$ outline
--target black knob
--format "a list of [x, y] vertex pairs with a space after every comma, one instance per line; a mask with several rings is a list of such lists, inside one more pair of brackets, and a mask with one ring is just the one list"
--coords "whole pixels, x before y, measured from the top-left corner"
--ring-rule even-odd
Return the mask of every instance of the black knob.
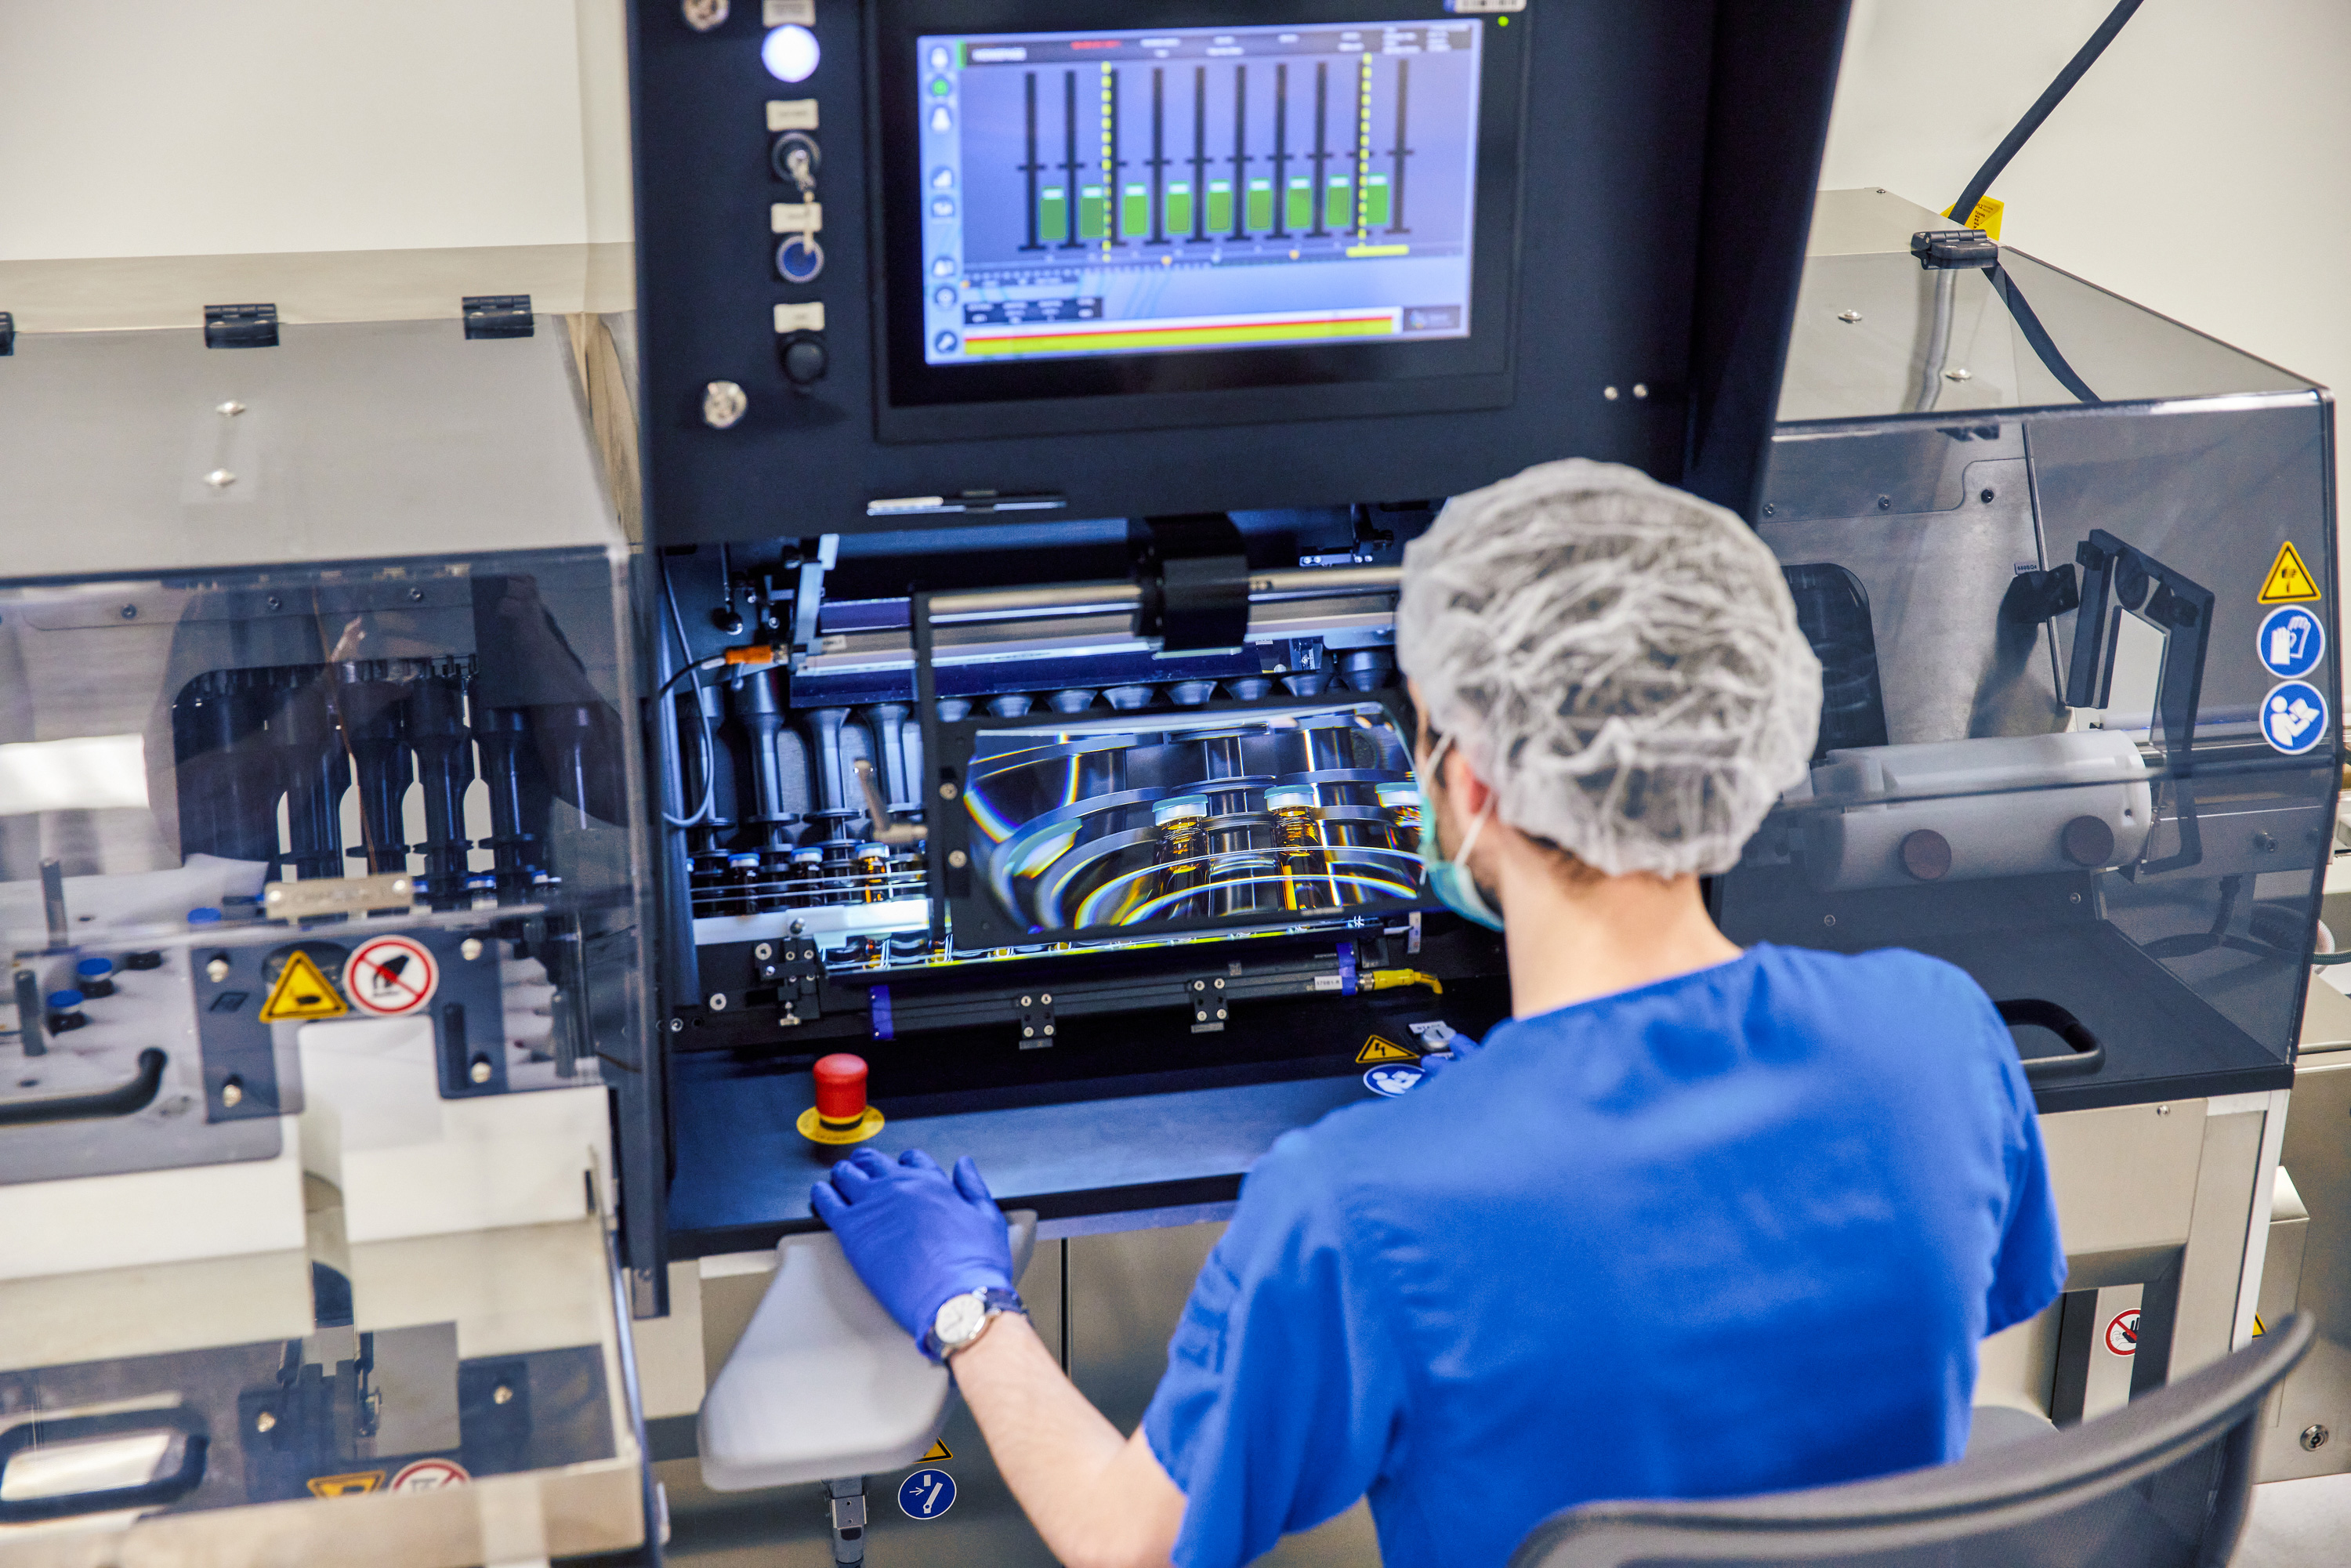
[[782, 351], [782, 367], [787, 379], [796, 386], [807, 387], [824, 378], [829, 369], [829, 354], [821, 340], [814, 335], [799, 335], [787, 340]]

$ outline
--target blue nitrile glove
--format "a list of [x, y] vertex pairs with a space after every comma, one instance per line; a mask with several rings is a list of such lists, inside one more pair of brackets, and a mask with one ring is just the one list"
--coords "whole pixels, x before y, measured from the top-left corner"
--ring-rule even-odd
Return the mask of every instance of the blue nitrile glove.
[[835, 1232], [853, 1270], [893, 1319], [921, 1343], [940, 1309], [953, 1296], [979, 1290], [1013, 1288], [1008, 1225], [969, 1156], [957, 1160], [951, 1178], [925, 1152], [910, 1149], [893, 1165], [877, 1151], [862, 1147], [811, 1189], [813, 1212]]
[[1458, 1032], [1449, 1037], [1438, 1050], [1422, 1056], [1419, 1064], [1425, 1074], [1431, 1077], [1447, 1068], [1467, 1060], [1483, 1050], [1483, 1045], [1478, 1039]]

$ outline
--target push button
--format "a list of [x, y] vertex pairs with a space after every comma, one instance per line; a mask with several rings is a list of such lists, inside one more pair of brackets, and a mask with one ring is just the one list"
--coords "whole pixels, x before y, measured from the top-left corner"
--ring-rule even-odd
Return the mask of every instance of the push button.
[[783, 340], [780, 348], [781, 367], [786, 377], [795, 387], [806, 388], [823, 379], [829, 371], [829, 353], [821, 339], [810, 333], [800, 333]]

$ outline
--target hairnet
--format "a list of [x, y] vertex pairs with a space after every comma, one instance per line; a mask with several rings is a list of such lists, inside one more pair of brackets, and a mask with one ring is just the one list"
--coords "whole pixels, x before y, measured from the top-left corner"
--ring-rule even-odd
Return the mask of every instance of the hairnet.
[[1816, 737], [1822, 695], [1820, 666], [1801, 631], [1781, 568], [1769, 549], [1736, 515], [1620, 465], [1573, 460], [1551, 463], [1454, 500], [1405, 556], [1397, 620], [1397, 654], [1432, 727], [1453, 740], [1498, 797], [1499, 817], [1604, 873], [1708, 873], [1729, 869], [1777, 797], [1804, 777]]

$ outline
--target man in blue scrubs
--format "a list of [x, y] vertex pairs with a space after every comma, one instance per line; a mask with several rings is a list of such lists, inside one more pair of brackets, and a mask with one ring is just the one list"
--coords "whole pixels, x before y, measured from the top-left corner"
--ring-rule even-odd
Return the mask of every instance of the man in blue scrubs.
[[1852, 956], [1729, 943], [1705, 914], [1697, 878], [1729, 868], [1777, 796], [1803, 777], [1817, 727], [1821, 679], [1773, 557], [1735, 517], [1621, 467], [1553, 463], [1455, 502], [1405, 559], [1397, 650], [1419, 706], [1432, 892], [1464, 915], [1504, 930], [1515, 1016], [1405, 1097], [1349, 1108], [1280, 1139], [1249, 1176], [1237, 1215], [1196, 1282], [1142, 1428], [1123, 1437], [1071, 1386], [1017, 1308], [1001, 1218], [974, 1167], [862, 1152], [816, 1191], [816, 1205], [877, 1297], [953, 1371], [1008, 1483], [1055, 1553], [1079, 1568], [1234, 1568], [1369, 1496], [1387, 1565], [1499, 1564], [1541, 1518], [1595, 1498], [1729, 1496], [1825, 1484], [1950, 1460], [1965, 1447], [1980, 1341], [2053, 1301], [2065, 1273], [2031, 1098], [2010, 1037], [1985, 995], [1959, 969], [1902, 950]]

